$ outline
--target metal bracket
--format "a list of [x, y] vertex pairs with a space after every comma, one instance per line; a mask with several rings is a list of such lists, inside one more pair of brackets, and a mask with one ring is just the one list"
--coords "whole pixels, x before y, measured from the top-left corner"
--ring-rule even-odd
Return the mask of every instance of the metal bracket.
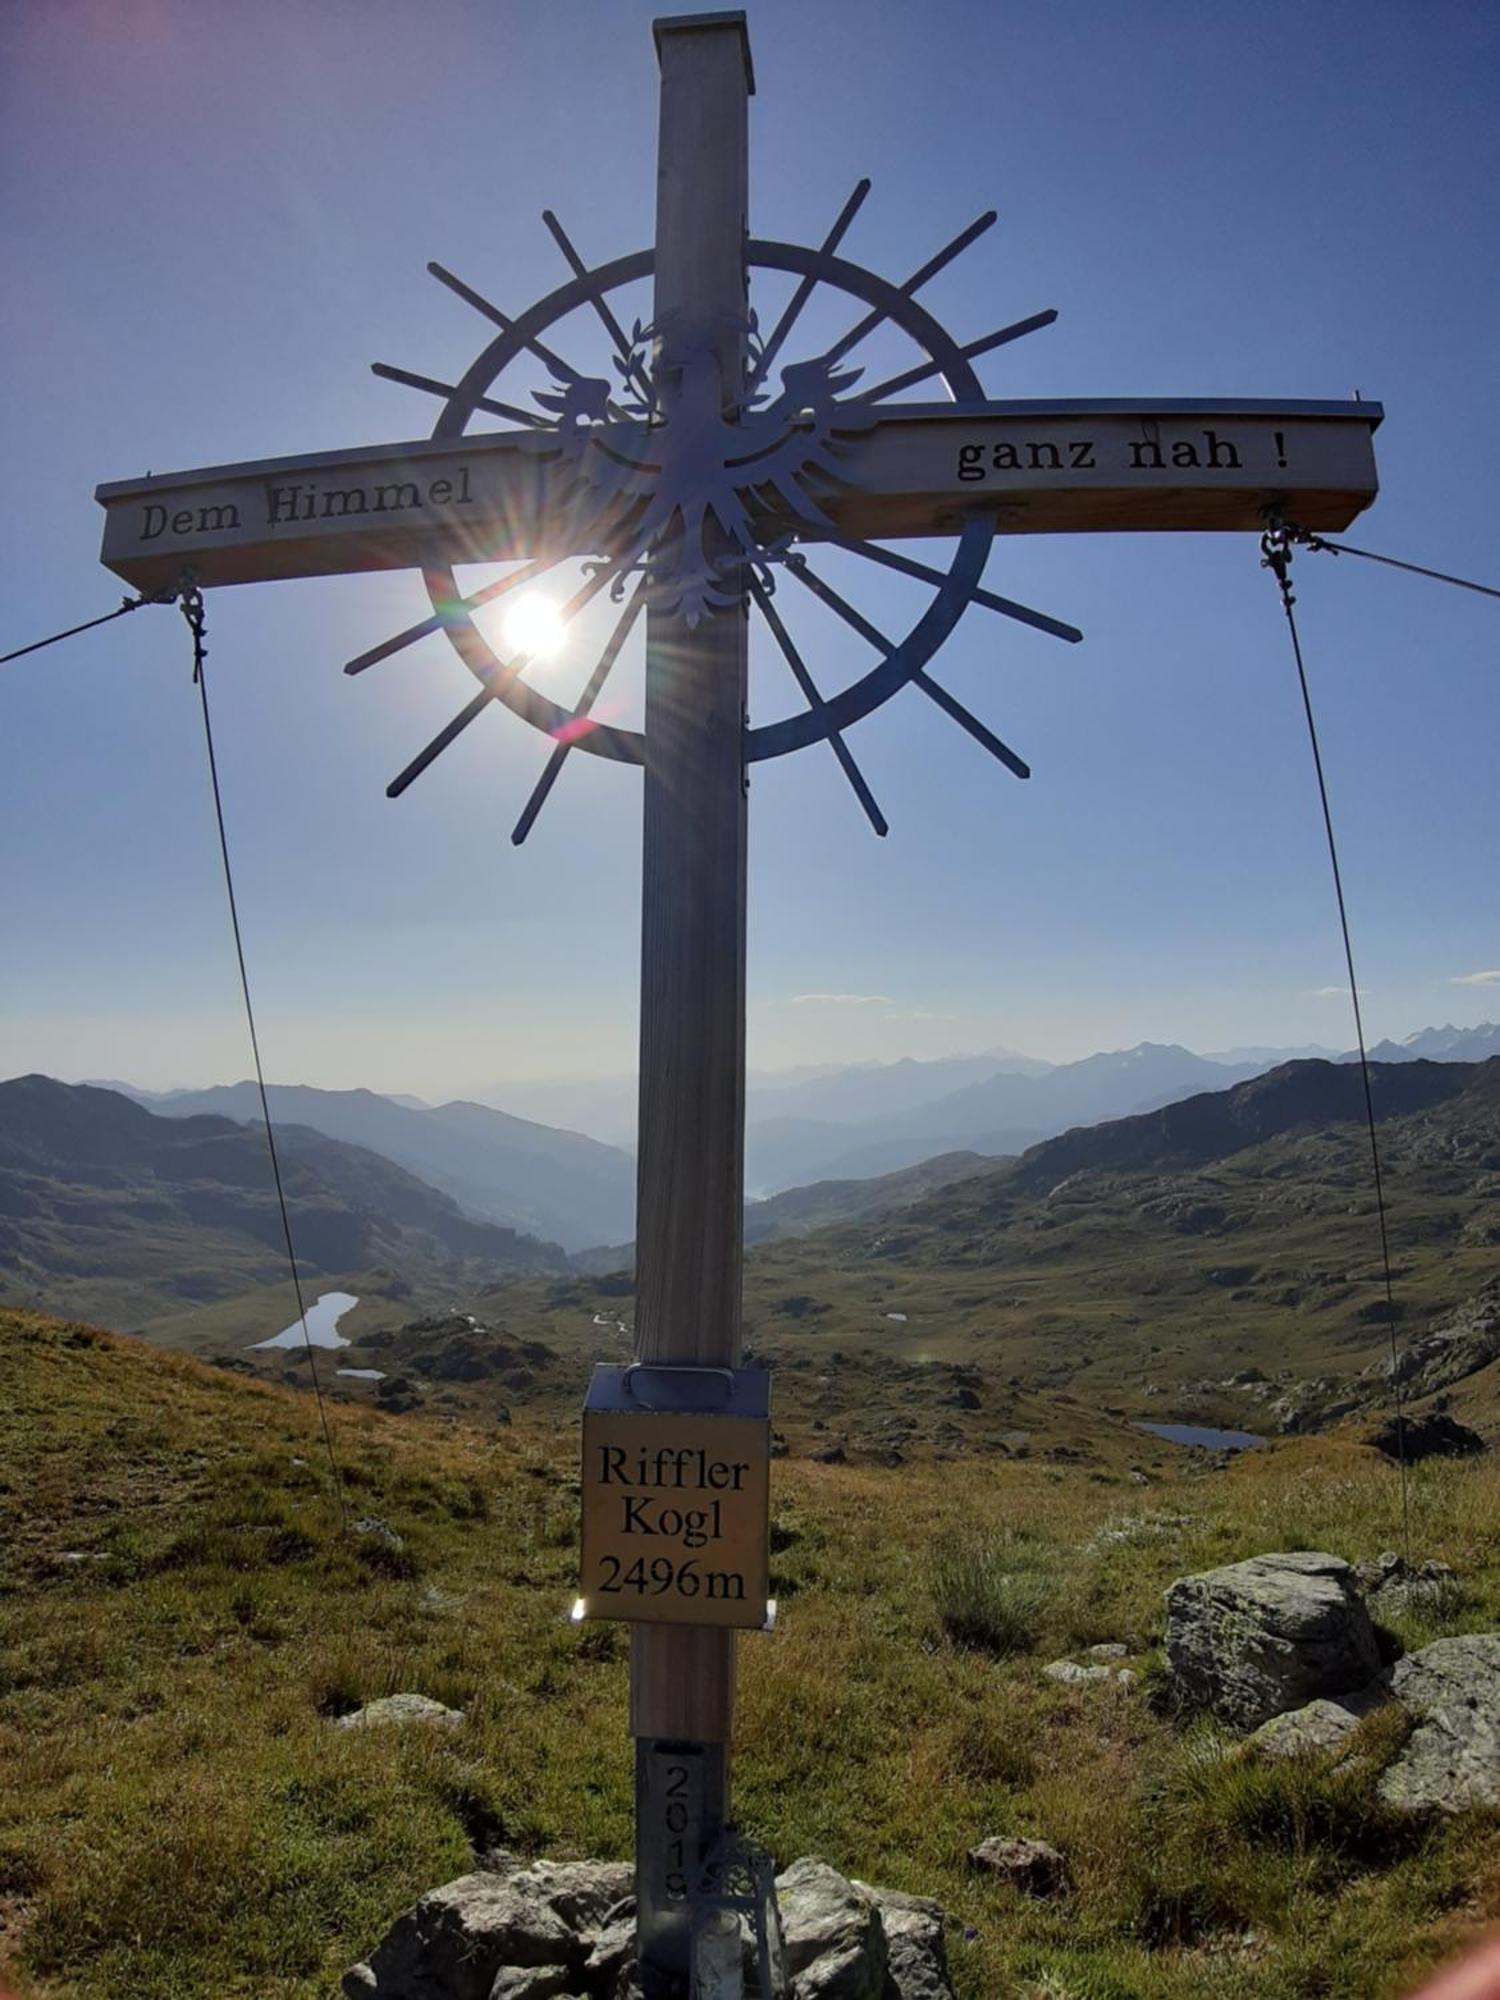
[[733, 1397], [736, 1384], [735, 1371], [727, 1366], [703, 1366], [633, 1362], [625, 1368], [620, 1382], [624, 1393], [648, 1411], [714, 1411], [723, 1409]]
[[[727, 1825], [717, 1836], [705, 1857], [692, 1890], [693, 1933], [692, 2000], [737, 2000], [740, 1993], [740, 1918], [749, 1918], [760, 2000], [786, 2000], [790, 1987], [786, 1949], [775, 1885], [773, 1857], [747, 1840], [736, 1828]], [[733, 1966], [729, 1963], [731, 1934]]]

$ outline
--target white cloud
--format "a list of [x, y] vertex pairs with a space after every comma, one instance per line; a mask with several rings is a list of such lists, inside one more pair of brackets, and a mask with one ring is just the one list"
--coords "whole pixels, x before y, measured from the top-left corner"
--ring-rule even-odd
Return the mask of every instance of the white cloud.
[[[1325, 999], [1348, 998], [1349, 990], [1348, 985], [1340, 984], [1305, 990], [1302, 997], [1313, 999]], [[1360, 998], [1366, 997], [1366, 989], [1359, 989]]]
[[890, 1006], [894, 1004], [890, 997], [876, 994], [864, 994], [812, 992], [791, 996], [789, 1004], [798, 1005], [814, 1004], [821, 1005], [865, 1006], [870, 1005]]
[[1477, 987], [1500, 986], [1500, 969], [1479, 970], [1466, 975], [1454, 976], [1448, 983]]

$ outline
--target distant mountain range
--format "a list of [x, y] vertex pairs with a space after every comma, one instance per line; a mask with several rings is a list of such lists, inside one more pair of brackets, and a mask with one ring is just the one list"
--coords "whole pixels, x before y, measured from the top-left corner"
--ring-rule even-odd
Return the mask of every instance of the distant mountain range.
[[[1368, 1050], [1371, 1060], [1386, 1062], [1422, 1060], [1453, 1062], [1482, 1062], [1500, 1054], [1500, 1024], [1484, 1023], [1465, 1030], [1449, 1025], [1427, 1028], [1404, 1038], [1399, 1044], [1385, 1039]], [[1358, 1060], [1356, 1052], [1343, 1056], [1344, 1061]]]
[[[158, 1116], [119, 1093], [32, 1075], [0, 1083], [0, 1294], [12, 1303], [62, 1309], [124, 1330], [178, 1308], [219, 1299], [287, 1278], [282, 1229], [263, 1134], [222, 1116]], [[480, 1283], [506, 1272], [558, 1270], [567, 1262], [559, 1245], [469, 1217], [454, 1201], [379, 1154], [288, 1121], [276, 1132], [300, 1267], [308, 1279], [382, 1267], [415, 1284], [429, 1278]]]
[[[767, 1236], [809, 1226], [803, 1215], [855, 1214], [873, 1203], [853, 1185], [900, 1174], [952, 1155], [1011, 1156], [1075, 1128], [1152, 1112], [1196, 1095], [1228, 1089], [1287, 1062], [1288, 1051], [1256, 1046], [1205, 1057], [1178, 1045], [1145, 1044], [1052, 1066], [1005, 1049], [924, 1061], [828, 1066], [751, 1077], [747, 1097], [746, 1184], [756, 1201], [812, 1189], [805, 1203], [750, 1211], [747, 1226]], [[629, 1243], [634, 1233], [635, 1164], [628, 1148], [470, 1100], [431, 1105], [410, 1097], [277, 1085], [270, 1087], [272, 1117], [378, 1153], [452, 1199], [471, 1217], [560, 1244], [570, 1253]], [[1474, 1028], [1431, 1027], [1371, 1052], [1380, 1063], [1481, 1061], [1500, 1053], [1500, 1026], [1486, 1023]], [[212, 1114], [255, 1125], [261, 1112], [255, 1085], [244, 1082], [202, 1091], [155, 1093], [119, 1086], [157, 1115], [178, 1118]], [[522, 1102], [556, 1101], [560, 1089], [581, 1112], [592, 1089], [612, 1116], [620, 1113], [634, 1087], [624, 1078], [598, 1084], [513, 1086]]]
[[[636, 1167], [629, 1154], [578, 1133], [538, 1124], [483, 1105], [461, 1101], [430, 1107], [365, 1090], [331, 1091], [304, 1086], [271, 1085], [268, 1094], [273, 1121], [307, 1126], [332, 1138], [375, 1150], [452, 1198], [474, 1217], [562, 1244], [568, 1250], [632, 1235]], [[249, 1081], [203, 1090], [159, 1094], [129, 1091], [155, 1114], [175, 1118], [209, 1114], [258, 1124], [262, 1110], [256, 1085]]]

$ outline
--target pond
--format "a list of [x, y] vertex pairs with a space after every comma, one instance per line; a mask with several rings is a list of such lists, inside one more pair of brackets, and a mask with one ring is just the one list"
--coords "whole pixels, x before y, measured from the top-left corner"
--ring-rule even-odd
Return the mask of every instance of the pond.
[[1136, 1426], [1169, 1442], [1185, 1446], [1211, 1450], [1239, 1451], [1264, 1445], [1268, 1441], [1265, 1437], [1247, 1432], [1184, 1424], [1142, 1422]]
[[385, 1371], [372, 1368], [339, 1368], [334, 1372], [340, 1377], [370, 1381], [379, 1381], [385, 1379]]
[[336, 1291], [322, 1294], [306, 1312], [306, 1335], [300, 1319], [273, 1337], [253, 1344], [253, 1350], [298, 1348], [306, 1343], [318, 1348], [335, 1349], [350, 1346], [350, 1342], [336, 1332], [338, 1320], [359, 1304], [359, 1298], [346, 1292]]

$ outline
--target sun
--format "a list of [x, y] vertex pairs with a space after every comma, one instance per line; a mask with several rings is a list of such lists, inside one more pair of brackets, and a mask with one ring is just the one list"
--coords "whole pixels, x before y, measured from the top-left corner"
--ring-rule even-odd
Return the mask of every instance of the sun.
[[547, 658], [558, 652], [566, 639], [566, 625], [557, 602], [543, 593], [529, 592], [518, 597], [505, 616], [503, 630], [507, 645], [515, 652], [533, 658]]

